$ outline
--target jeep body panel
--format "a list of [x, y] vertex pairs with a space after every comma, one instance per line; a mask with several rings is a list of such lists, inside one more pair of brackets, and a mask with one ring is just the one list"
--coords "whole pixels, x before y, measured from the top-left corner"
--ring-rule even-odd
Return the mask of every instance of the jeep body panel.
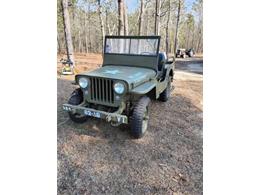
[[165, 81], [159, 82], [157, 83], [156, 88], [156, 99], [159, 98], [160, 94], [166, 89], [168, 83], [168, 79], [163, 80]]
[[152, 69], [156, 71], [157, 71], [157, 68], [158, 60], [157, 56], [142, 56], [136, 55], [110, 54], [105, 54], [104, 57], [104, 61], [103, 66], [111, 65], [115, 65], [136, 67], [140, 67]]
[[128, 89], [132, 89], [143, 83], [152, 79], [156, 77], [156, 73], [155, 71], [151, 69], [138, 67], [122, 66], [116, 66], [112, 65], [110, 66], [105, 66], [90, 72], [83, 73], [79, 74], [76, 76], [77, 78], [81, 76], [92, 77], [106, 78], [107, 79], [118, 80], [125, 81], [128, 85]]
[[132, 90], [131, 89], [131, 93], [139, 95], [141, 95], [149, 93], [152, 89], [156, 87], [156, 81], [152, 80], [152, 81], [145, 82], [145, 83], [140, 85]]
[[[86, 89], [82, 89], [84, 94], [84, 98], [85, 102], [97, 104], [114, 107], [119, 107], [122, 102], [126, 101], [131, 98], [128, 94], [132, 94], [132, 90], [141, 85], [151, 80], [156, 79], [156, 71], [152, 69], [147, 68], [124, 66], [116, 66], [110, 65], [112, 66], [104, 66], [91, 72], [87, 72], [76, 75], [76, 83], [78, 83], [79, 78], [82, 77], [88, 78], [90, 82], [90, 86]], [[124, 83], [126, 89], [125, 93], [121, 94], [115, 94], [113, 87], [116, 82]], [[136, 91], [133, 93], [141, 93], [141, 91]]]

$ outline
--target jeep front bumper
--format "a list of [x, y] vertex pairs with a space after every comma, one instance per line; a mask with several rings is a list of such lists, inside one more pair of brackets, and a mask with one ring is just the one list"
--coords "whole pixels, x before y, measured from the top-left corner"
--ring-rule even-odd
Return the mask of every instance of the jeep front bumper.
[[125, 115], [123, 115], [115, 113], [111, 113], [94, 109], [81, 106], [79, 106], [68, 104], [63, 104], [63, 110], [70, 112], [93, 117], [98, 118], [104, 119], [108, 122], [115, 122], [119, 124], [128, 124], [128, 117]]

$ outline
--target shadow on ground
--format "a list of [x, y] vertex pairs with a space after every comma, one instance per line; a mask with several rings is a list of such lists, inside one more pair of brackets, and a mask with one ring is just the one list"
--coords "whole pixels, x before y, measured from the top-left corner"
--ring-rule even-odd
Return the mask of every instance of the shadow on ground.
[[176, 64], [175, 66], [176, 70], [180, 70], [185, 72], [198, 74], [203, 75], [203, 58], [200, 58], [193, 57], [189, 58], [184, 58], [186, 59], [178, 58], [176, 60]]
[[187, 98], [179, 94], [173, 93], [171, 99], [166, 103], [153, 101], [150, 108], [150, 121], [147, 134], [141, 139], [137, 140], [132, 139], [128, 129], [112, 127], [106, 122], [95, 119], [91, 119], [84, 124], [75, 124], [69, 120], [67, 114], [62, 109], [62, 104], [66, 102], [70, 94], [75, 87], [66, 80], [58, 79], [58, 111], [58, 194], [169, 194], [176, 192], [187, 194], [202, 194], [202, 111]]

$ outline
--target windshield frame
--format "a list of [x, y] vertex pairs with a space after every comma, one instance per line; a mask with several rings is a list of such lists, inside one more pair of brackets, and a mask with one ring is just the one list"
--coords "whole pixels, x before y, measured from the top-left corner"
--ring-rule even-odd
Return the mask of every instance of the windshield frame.
[[[154, 57], [158, 56], [159, 52], [160, 42], [160, 36], [119, 36], [107, 35], [106, 37], [105, 35], [105, 40], [104, 44], [103, 53], [105, 55], [118, 55], [135, 56], [141, 56], [150, 57]], [[156, 50], [156, 54], [154, 55], [145, 55], [139, 54], [119, 53], [106, 53], [107, 38], [108, 39], [131, 39], [129, 40], [134, 39], [136, 40], [141, 39], [139, 40], [146, 39], [157, 39], [158, 41], [157, 49]]]

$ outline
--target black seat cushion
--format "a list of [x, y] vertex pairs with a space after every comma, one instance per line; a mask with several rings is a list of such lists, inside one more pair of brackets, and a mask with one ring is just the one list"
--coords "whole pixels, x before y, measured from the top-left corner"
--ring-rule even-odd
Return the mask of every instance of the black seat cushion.
[[166, 57], [165, 53], [161, 52], [159, 54], [158, 66], [158, 70], [161, 71], [163, 66], [166, 62]]

